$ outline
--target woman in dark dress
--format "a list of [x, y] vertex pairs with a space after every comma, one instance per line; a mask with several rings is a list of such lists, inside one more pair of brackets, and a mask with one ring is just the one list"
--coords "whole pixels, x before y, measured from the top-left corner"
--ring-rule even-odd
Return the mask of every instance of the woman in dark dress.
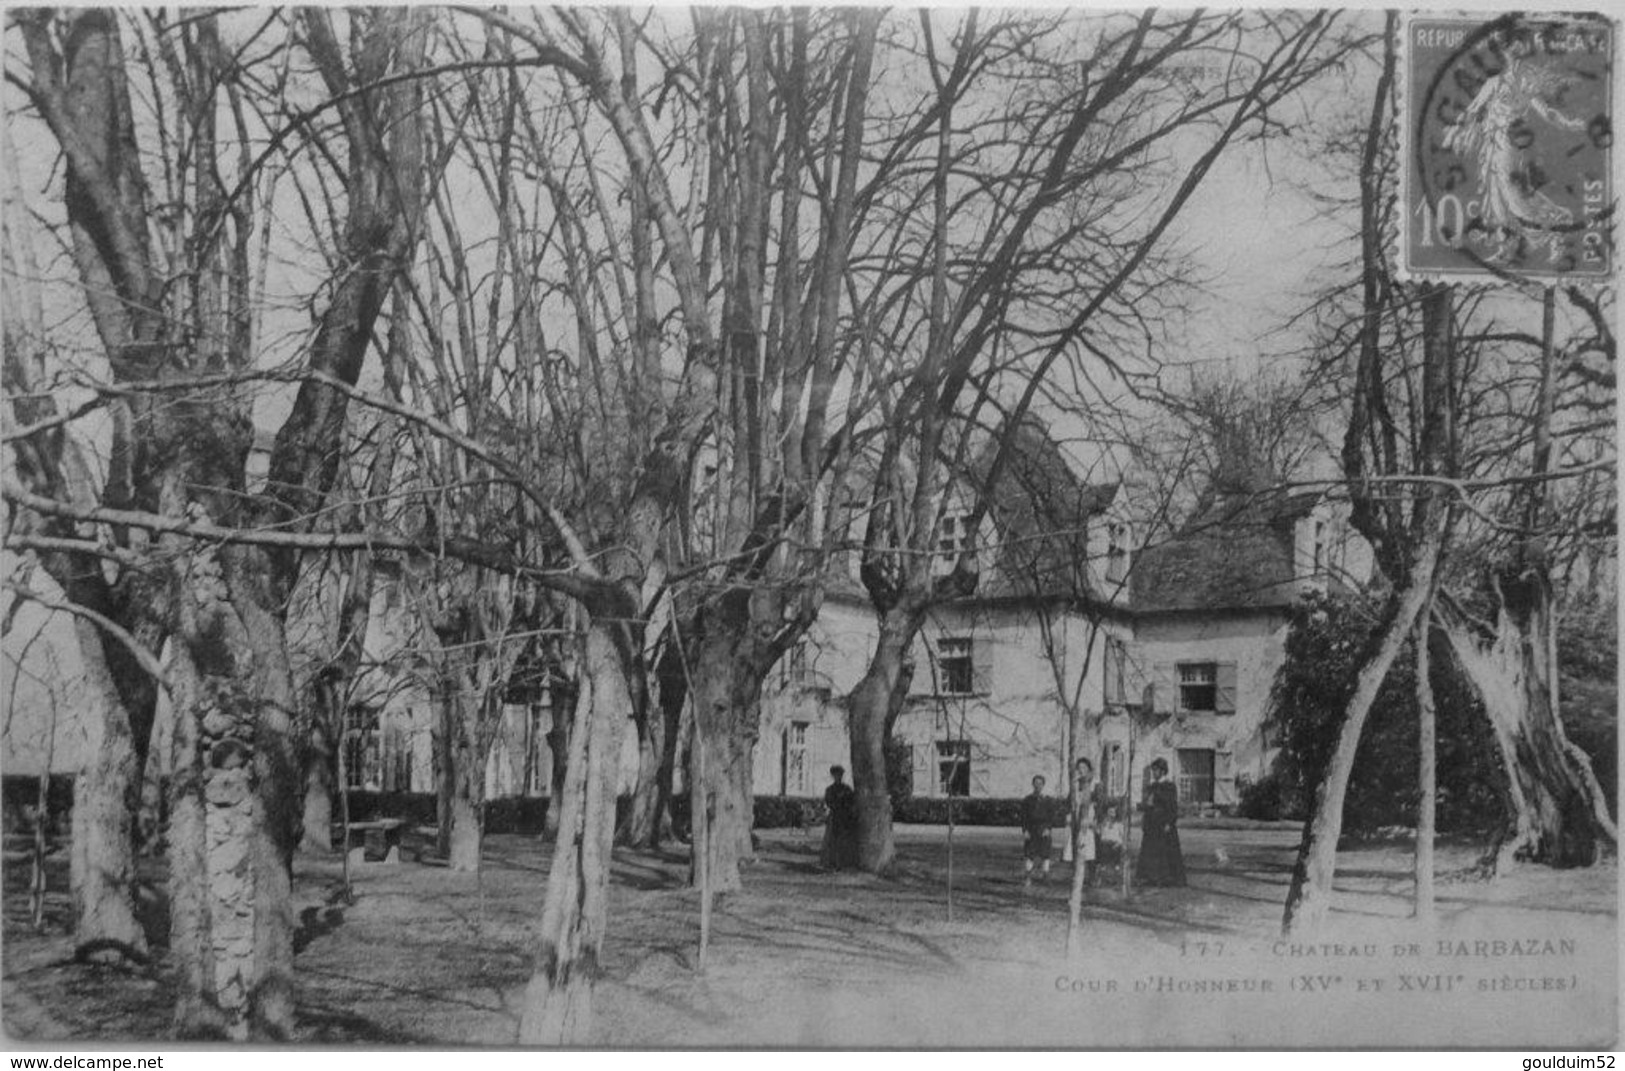
[[827, 789], [824, 796], [827, 812], [825, 836], [821, 857], [822, 864], [829, 869], [853, 869], [858, 865], [858, 818], [855, 793], [852, 787], [844, 783], [844, 768], [836, 764], [829, 769], [833, 782]]
[[1167, 780], [1168, 763], [1160, 758], [1153, 761], [1149, 769], [1151, 780], [1144, 791], [1144, 827], [1136, 874], [1140, 884], [1158, 886], [1185, 886], [1186, 877], [1176, 825], [1178, 812], [1177, 790], [1172, 782]]

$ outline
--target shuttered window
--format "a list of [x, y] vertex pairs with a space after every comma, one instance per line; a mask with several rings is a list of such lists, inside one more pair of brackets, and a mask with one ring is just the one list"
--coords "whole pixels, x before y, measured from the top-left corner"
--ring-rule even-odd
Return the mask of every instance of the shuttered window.
[[807, 736], [809, 723], [805, 721], [792, 721], [784, 731], [784, 760], [782, 793], [789, 795], [807, 795], [810, 790], [810, 771], [808, 757]]
[[1217, 709], [1217, 664], [1209, 662], [1178, 664], [1178, 691], [1177, 708], [1183, 712], [1211, 712]]
[[1237, 668], [1234, 662], [1182, 662], [1158, 665], [1157, 709], [1164, 713], [1208, 713], [1233, 716], [1237, 707]]
[[380, 733], [380, 713], [377, 707], [357, 705], [349, 708], [347, 730], [343, 741], [347, 787], [354, 789], [374, 790], [382, 788], [382, 765]]

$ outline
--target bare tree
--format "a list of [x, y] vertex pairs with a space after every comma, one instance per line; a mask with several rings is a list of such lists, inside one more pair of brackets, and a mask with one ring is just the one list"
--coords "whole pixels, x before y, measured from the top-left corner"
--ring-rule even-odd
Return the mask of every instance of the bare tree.
[[[1428, 621], [1442, 630], [1459, 665], [1479, 689], [1500, 745], [1513, 828], [1501, 851], [1557, 860], [1594, 853], [1595, 838], [1613, 834], [1587, 761], [1564, 737], [1551, 691], [1555, 659], [1549, 640], [1550, 580], [1543, 566], [1530, 570], [1531, 513], [1550, 479], [1539, 443], [1551, 426], [1542, 386], [1528, 392], [1538, 416], [1519, 434], [1493, 415], [1528, 410], [1505, 396], [1518, 377], [1503, 374], [1507, 343], [1516, 339], [1501, 325], [1505, 303], [1439, 286], [1411, 286], [1395, 281], [1381, 236], [1396, 209], [1383, 164], [1392, 151], [1394, 22], [1390, 16], [1383, 66], [1365, 129], [1361, 159], [1359, 309], [1328, 336], [1336, 359], [1352, 355], [1352, 403], [1341, 455], [1356, 527], [1371, 544], [1390, 592], [1378, 626], [1371, 634], [1332, 761], [1318, 790], [1286, 906], [1284, 926], [1290, 932], [1311, 930], [1326, 918], [1343, 797], [1361, 727], [1391, 662], [1413, 628], [1419, 648], [1427, 646]], [[1514, 534], [1514, 596], [1497, 591], [1499, 621], [1480, 630], [1462, 613], [1461, 580], [1486, 530]], [[1431, 879], [1431, 843], [1418, 843], [1418, 912], [1425, 915]], [[1423, 714], [1422, 779], [1426, 787], [1432, 736], [1425, 723], [1431, 704], [1425, 680], [1417, 681]], [[1529, 467], [1506, 444], [1528, 442], [1531, 428], [1535, 444]], [[1540, 360], [1535, 382], [1549, 382], [1550, 361]], [[1420, 823], [1431, 828], [1431, 790]], [[1579, 466], [1578, 477], [1602, 466]]]
[[[77, 273], [110, 369], [118, 419], [102, 504], [142, 515], [239, 528], [306, 525], [333, 484], [348, 396], [330, 385], [308, 382], [299, 389], [273, 449], [266, 494], [246, 494], [245, 464], [251, 441], [250, 398], [243, 390], [188, 391], [187, 378], [247, 371], [254, 364], [251, 293], [255, 176], [243, 45], [227, 48], [215, 13], [169, 25], [158, 15], [148, 68], [154, 88], [167, 75], [178, 128], [135, 116], [119, 15], [87, 8], [66, 14], [32, 11], [14, 18], [30, 58], [25, 93], [66, 157], [66, 205]], [[109, 588], [99, 568], [66, 572], [76, 604], [107, 606], [129, 634], [168, 640], [178, 714], [171, 797], [172, 950], [180, 970], [176, 1025], [183, 1034], [256, 1030], [283, 1037], [292, 1029], [290, 859], [297, 823], [296, 699], [281, 624], [299, 558], [293, 549], [192, 544], [177, 532], [150, 541], [139, 528], [113, 532], [119, 550], [159, 569], [129, 569]], [[349, 159], [338, 264], [308, 348], [309, 369], [354, 384], [391, 279], [410, 258], [425, 175], [417, 132], [418, 88], [410, 81], [371, 87], [420, 63], [427, 41], [421, 13], [352, 14], [352, 52], [341, 47], [327, 11], [300, 12], [297, 31], [338, 111]], [[137, 771], [135, 743], [150, 726], [152, 683], [146, 673], [113, 673], [122, 700], [107, 717], [104, 747], [121, 772], [97, 788], [120, 795]], [[181, 242], [156, 241], [142, 140], [173, 136], [183, 144], [182, 173], [166, 175], [166, 208]], [[115, 873], [126, 829], [110, 829], [103, 852]], [[235, 126], [236, 158], [220, 152], [219, 122]], [[50, 480], [28, 482], [55, 500]]]
[[[891, 350], [920, 353], [891, 407], [865, 543], [864, 581], [880, 619], [880, 637], [868, 671], [851, 696], [854, 786], [859, 799], [861, 860], [866, 869], [885, 870], [894, 855], [882, 750], [906, 690], [906, 655], [928, 607], [939, 599], [970, 590], [973, 561], [967, 553], [952, 573], [940, 576], [931, 566], [946, 477], [955, 457], [962, 458], [983, 410], [1003, 408], [999, 449], [972, 504], [971, 532], [988, 509], [987, 492], [1002, 477], [1013, 436], [1057, 361], [1098, 362], [1105, 375], [1127, 376], [1120, 357], [1147, 341], [1149, 311], [1172, 274], [1161, 254], [1164, 236], [1212, 165], [1236, 140], [1273, 129], [1272, 108], [1332, 62], [1337, 50], [1327, 17], [1175, 16], [1147, 13], [1137, 18], [1067, 21], [1062, 32], [1022, 40], [1015, 54], [1047, 75], [1026, 91], [986, 80], [976, 114], [943, 105], [930, 114], [940, 135], [930, 194], [935, 223], [919, 254], [892, 261], [895, 296], [881, 302], [903, 320], [884, 329]], [[1219, 38], [1239, 40], [1249, 59], [1204, 92], [1174, 91], [1163, 75], [1167, 65]], [[1157, 165], [1176, 136], [1185, 144], [1177, 177], [1142, 205], [1122, 182], [1126, 174]], [[981, 187], [961, 190], [961, 158], [985, 161]], [[924, 340], [912, 342], [910, 296], [928, 311]], [[1001, 406], [996, 395], [1005, 376], [1019, 378], [1014, 402]], [[979, 38], [969, 22], [956, 45], [963, 52]]]
[[[1587, 756], [1569, 740], [1562, 721], [1556, 634], [1565, 599], [1595, 588], [1595, 562], [1611, 558], [1614, 543], [1613, 334], [1607, 323], [1608, 293], [1592, 299], [1571, 289], [1560, 303], [1557, 288], [1547, 287], [1516, 297], [1507, 295], [1475, 334], [1479, 356], [1464, 374], [1461, 421], [1462, 477], [1476, 487], [1451, 582], [1434, 615], [1454, 658], [1482, 697], [1503, 765], [1507, 823], [1485, 857], [1488, 870], [1497, 872], [1515, 860], [1567, 866], [1592, 864], [1604, 843], [1617, 841], [1617, 830]], [[1527, 329], [1538, 317], [1539, 333]]]

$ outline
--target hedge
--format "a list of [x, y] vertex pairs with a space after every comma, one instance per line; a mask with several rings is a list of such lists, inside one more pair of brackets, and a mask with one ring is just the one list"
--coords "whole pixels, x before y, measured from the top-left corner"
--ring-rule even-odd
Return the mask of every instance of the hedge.
[[[910, 797], [900, 802], [901, 806], [894, 804], [893, 821], [900, 823], [947, 825], [949, 820], [949, 805], [952, 804], [954, 824], [960, 825], [1020, 827], [1022, 798], [997, 797]], [[1057, 821], [1065, 812], [1065, 801], [1056, 799]]]
[[[387, 818], [402, 819], [414, 826], [437, 825], [436, 796], [431, 793], [352, 790], [348, 793], [351, 822], [364, 822]], [[826, 817], [824, 802], [818, 797], [759, 795], [754, 797], [754, 829], [806, 828], [822, 824]], [[539, 834], [544, 829], [549, 801], [547, 797], [505, 797], [485, 802], [484, 830], [489, 834]], [[1021, 798], [954, 798], [953, 805], [956, 825], [1019, 826]], [[7, 831], [28, 828], [24, 816], [32, 812], [37, 798], [37, 777], [8, 775], [4, 779], [5, 818]], [[893, 801], [893, 820], [899, 823], [946, 825], [949, 817], [947, 798], [905, 797]], [[54, 826], [66, 832], [72, 797], [72, 776], [52, 775], [50, 791], [50, 811]], [[686, 798], [673, 800], [679, 826], [687, 816]], [[337, 822], [340, 812], [336, 797], [332, 816]]]
[[[438, 820], [436, 796], [431, 793], [352, 790], [349, 794], [351, 822], [364, 822], [385, 818], [402, 819], [415, 826], [435, 826]], [[484, 831], [488, 834], [540, 834], [544, 828], [549, 799], [545, 797], [506, 797], [486, 801], [484, 808]], [[339, 809], [335, 799], [334, 820], [338, 821]]]
[[[754, 824], [756, 829], [769, 829], [803, 827], [821, 824], [826, 817], [822, 799], [807, 797], [773, 796], [756, 796], [754, 802]], [[958, 798], [952, 800], [954, 823], [964, 825], [1020, 827], [1021, 798]], [[900, 823], [947, 825], [949, 800], [941, 797], [905, 797], [893, 801], [893, 821]], [[1064, 801], [1056, 800], [1057, 821], [1064, 815]]]
[[825, 806], [821, 798], [759, 795], [754, 797], [754, 829], [804, 828], [824, 823], [826, 816]]
[[[401, 819], [412, 825], [436, 825], [438, 820], [435, 794], [392, 791], [388, 792], [353, 789], [348, 792], [349, 817], [352, 822], [368, 822], [383, 819]], [[340, 797], [335, 792], [332, 805], [332, 819], [336, 824], [342, 816]]]

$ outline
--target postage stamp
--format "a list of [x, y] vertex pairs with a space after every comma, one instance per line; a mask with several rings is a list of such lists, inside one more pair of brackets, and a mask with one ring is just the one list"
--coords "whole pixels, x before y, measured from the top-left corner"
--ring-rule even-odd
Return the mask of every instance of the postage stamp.
[[1612, 167], [1612, 76], [1616, 27], [1602, 15], [1535, 14], [1531, 15], [1417, 16], [1406, 23], [1402, 89], [1406, 121], [1401, 156], [1404, 215], [1400, 226], [1401, 268], [1408, 274], [1463, 282], [1527, 277], [1574, 281], [1608, 279], [1615, 268], [1615, 188]]

